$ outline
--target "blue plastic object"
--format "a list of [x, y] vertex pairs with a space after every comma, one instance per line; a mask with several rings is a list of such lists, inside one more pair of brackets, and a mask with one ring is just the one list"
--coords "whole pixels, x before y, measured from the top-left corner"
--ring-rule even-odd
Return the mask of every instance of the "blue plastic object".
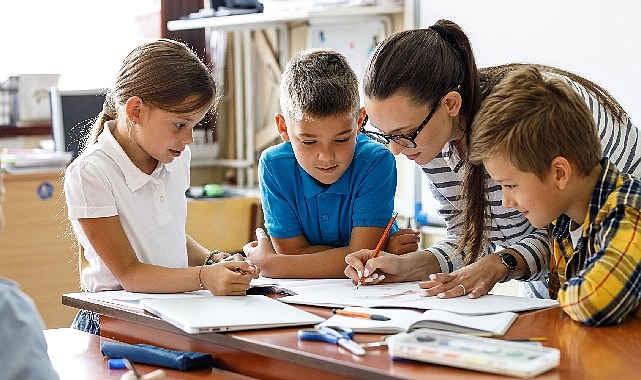
[[[355, 335], [352, 329], [340, 327], [322, 327], [318, 328], [302, 329], [298, 331], [298, 338], [301, 340], [320, 341], [327, 342], [333, 344], [337, 344], [340, 338], [346, 339], [350, 339]], [[333, 332], [328, 329], [334, 330], [335, 333], [331, 333]]]
[[110, 358], [108, 361], [108, 368], [111, 369], [127, 369], [126, 365], [123, 359], [119, 358]]

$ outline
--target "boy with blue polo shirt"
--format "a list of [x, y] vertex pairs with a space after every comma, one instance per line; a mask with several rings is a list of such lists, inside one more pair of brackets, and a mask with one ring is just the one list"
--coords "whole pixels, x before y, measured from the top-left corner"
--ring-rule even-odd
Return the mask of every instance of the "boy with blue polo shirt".
[[[281, 78], [280, 100], [282, 113], [276, 114], [275, 119], [279, 133], [284, 142], [264, 151], [259, 162], [259, 181], [266, 229], [271, 237], [247, 244], [243, 249], [252, 262], [260, 267], [262, 276], [278, 278], [336, 278], [344, 276], [345, 263], [344, 258], [349, 253], [365, 248], [374, 249], [393, 212], [396, 183], [395, 159], [387, 148], [358, 132], [366, 117], [365, 111], [360, 105], [357, 77], [343, 55], [333, 50], [306, 50], [290, 60]], [[387, 252], [406, 253], [418, 248], [418, 235], [410, 230], [403, 230], [388, 239]], [[391, 232], [399, 231], [395, 225]]]
[[563, 79], [543, 74], [533, 66], [513, 73], [497, 86], [482, 104], [473, 122], [469, 150], [469, 161], [484, 165], [489, 175], [502, 187], [504, 207], [514, 208], [523, 213], [535, 228], [547, 227], [550, 251], [549, 296], [558, 300], [563, 311], [576, 321], [592, 326], [618, 324], [633, 316], [641, 315], [641, 180], [618, 170], [614, 164], [602, 156], [602, 151], [592, 115], [585, 102]]

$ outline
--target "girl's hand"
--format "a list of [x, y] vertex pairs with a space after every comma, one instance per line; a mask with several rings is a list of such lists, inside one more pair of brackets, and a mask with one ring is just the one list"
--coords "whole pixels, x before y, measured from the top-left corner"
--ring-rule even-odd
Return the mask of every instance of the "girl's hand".
[[391, 235], [388, 239], [385, 249], [387, 252], [398, 255], [407, 253], [417, 251], [419, 247], [420, 236], [420, 232], [409, 228], [407, 229], [399, 230]]
[[214, 295], [245, 295], [250, 286], [249, 283], [254, 276], [258, 277], [259, 269], [249, 262], [244, 261], [223, 261], [210, 265], [205, 266], [201, 268], [201, 280], [204, 288], [208, 290]]

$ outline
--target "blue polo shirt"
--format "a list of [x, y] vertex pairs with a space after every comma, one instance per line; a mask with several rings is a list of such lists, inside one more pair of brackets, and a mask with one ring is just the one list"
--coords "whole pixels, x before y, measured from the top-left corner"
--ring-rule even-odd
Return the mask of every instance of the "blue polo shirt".
[[[348, 245], [353, 227], [386, 227], [392, 214], [397, 181], [396, 161], [390, 151], [384, 146], [361, 134], [357, 138], [354, 157], [349, 167], [341, 177], [329, 187], [322, 186], [299, 165], [294, 155], [291, 143], [285, 142], [269, 148], [263, 152], [259, 161], [259, 179], [265, 223], [268, 233], [275, 238], [291, 238], [303, 235], [311, 245], [324, 245], [334, 247], [343, 247]], [[396, 222], [390, 233], [394, 232], [398, 229]]]

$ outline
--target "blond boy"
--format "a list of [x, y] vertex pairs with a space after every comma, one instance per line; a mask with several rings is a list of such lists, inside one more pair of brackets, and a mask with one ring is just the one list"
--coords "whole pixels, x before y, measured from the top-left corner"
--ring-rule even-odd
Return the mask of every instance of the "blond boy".
[[547, 227], [551, 250], [549, 286], [550, 297], [558, 299], [563, 310], [574, 320], [593, 326], [619, 324], [632, 314], [638, 314], [641, 294], [641, 181], [620, 171], [606, 157], [602, 159], [600, 143], [590, 111], [584, 102], [561, 77], [541, 74], [535, 67], [527, 67], [510, 75], [486, 98], [474, 120], [469, 151], [471, 162], [484, 165], [491, 177], [502, 186], [504, 206], [517, 209], [537, 228]]

